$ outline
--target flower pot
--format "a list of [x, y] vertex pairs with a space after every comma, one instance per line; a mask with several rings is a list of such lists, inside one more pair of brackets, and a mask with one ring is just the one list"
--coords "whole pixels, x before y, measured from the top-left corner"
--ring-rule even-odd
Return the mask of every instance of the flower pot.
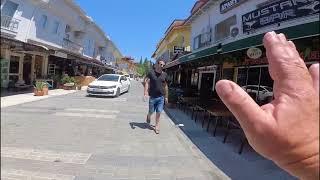
[[42, 90], [44, 93], [44, 95], [48, 95], [48, 90], [49, 92], [48, 86], [44, 86]]
[[43, 96], [44, 95], [44, 91], [43, 90], [39, 90], [35, 89], [34, 91], [34, 95], [37, 96]]

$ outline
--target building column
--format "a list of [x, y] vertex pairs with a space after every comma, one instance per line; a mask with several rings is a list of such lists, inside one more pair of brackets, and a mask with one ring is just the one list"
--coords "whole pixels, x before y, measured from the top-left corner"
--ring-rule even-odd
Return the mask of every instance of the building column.
[[10, 57], [11, 53], [10, 55], [10, 50], [6, 48], [5, 48], [4, 52], [5, 50], [4, 58], [10, 61]]
[[42, 66], [42, 76], [47, 76], [48, 68], [48, 55], [44, 55], [43, 57]]
[[32, 55], [31, 68], [31, 81], [34, 81], [35, 79], [35, 55]]
[[19, 76], [18, 80], [23, 80], [23, 68], [24, 56], [26, 55], [19, 55], [20, 59], [19, 57]]

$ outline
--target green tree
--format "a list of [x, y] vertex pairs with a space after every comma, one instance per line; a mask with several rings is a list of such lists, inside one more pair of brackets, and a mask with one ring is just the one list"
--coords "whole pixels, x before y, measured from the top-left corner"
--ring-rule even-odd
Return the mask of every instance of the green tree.
[[142, 56], [140, 59], [140, 63], [138, 64], [142, 65], [143, 63]]

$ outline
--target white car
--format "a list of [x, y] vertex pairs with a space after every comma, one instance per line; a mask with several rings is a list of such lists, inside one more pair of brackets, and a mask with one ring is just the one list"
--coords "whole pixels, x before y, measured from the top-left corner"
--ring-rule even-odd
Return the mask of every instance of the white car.
[[88, 95], [101, 96], [108, 96], [117, 97], [121, 94], [125, 92], [129, 92], [130, 86], [130, 81], [125, 76], [116, 74], [105, 74], [99, 77], [99, 78], [88, 85], [87, 92]]
[[256, 95], [258, 101], [264, 101], [269, 99], [273, 97], [273, 89], [271, 87], [265, 86], [260, 86], [260, 89], [258, 85], [248, 85], [246, 86], [242, 86], [243, 89], [248, 93], [252, 93]]

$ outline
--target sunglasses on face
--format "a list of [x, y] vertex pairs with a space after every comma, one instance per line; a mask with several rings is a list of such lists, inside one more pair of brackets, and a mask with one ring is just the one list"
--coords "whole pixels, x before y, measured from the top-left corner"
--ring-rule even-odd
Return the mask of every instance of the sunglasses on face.
[[162, 63], [157, 63], [161, 66], [159, 67], [164, 67], [166, 65]]

